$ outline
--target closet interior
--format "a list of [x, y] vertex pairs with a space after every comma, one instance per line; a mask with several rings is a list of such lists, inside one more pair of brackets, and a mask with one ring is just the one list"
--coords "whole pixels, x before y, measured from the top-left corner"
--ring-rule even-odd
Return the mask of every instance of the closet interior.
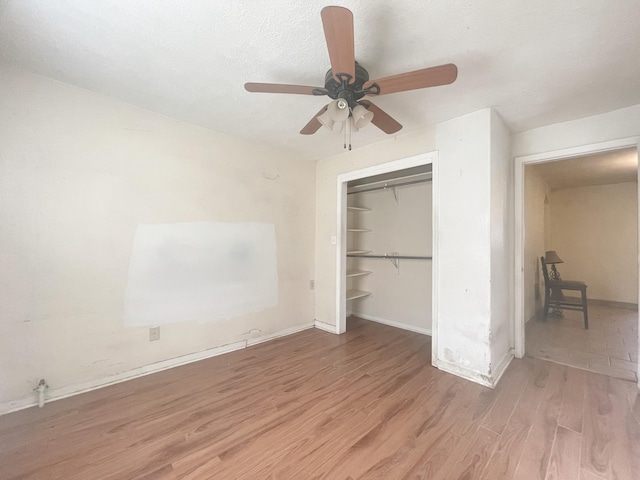
[[350, 181], [347, 185], [347, 223], [346, 280], [347, 318], [354, 316], [426, 334], [431, 334], [432, 272], [432, 180], [431, 165], [416, 167]]

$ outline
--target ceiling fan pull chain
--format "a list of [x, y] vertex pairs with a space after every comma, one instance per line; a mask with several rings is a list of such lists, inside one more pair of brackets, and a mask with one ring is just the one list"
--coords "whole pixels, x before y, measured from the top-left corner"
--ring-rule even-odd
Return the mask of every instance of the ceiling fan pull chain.
[[344, 144], [342, 148], [347, 149], [347, 123], [346, 121], [343, 125], [342, 133], [344, 133]]

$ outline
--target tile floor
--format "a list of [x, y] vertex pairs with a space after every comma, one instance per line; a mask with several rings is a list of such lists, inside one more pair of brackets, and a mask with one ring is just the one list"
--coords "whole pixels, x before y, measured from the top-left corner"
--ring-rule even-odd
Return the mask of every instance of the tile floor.
[[564, 318], [534, 318], [526, 324], [526, 356], [538, 358], [611, 376], [637, 382], [638, 360], [638, 311], [625, 308], [589, 305], [589, 330], [584, 329], [582, 312], [572, 311], [564, 311]]

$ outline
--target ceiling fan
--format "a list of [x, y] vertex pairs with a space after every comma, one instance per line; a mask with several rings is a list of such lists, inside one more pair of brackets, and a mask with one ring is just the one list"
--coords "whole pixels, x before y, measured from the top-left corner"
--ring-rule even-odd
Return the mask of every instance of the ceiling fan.
[[363, 97], [383, 95], [417, 89], [450, 84], [457, 79], [457, 67], [453, 63], [404, 73], [370, 81], [368, 71], [355, 60], [353, 14], [347, 8], [335, 6], [327, 6], [320, 11], [330, 60], [331, 68], [326, 74], [324, 88], [310, 86], [264, 83], [245, 83], [244, 88], [250, 92], [276, 93], [327, 96], [333, 100], [315, 115], [299, 133], [306, 135], [314, 134], [323, 125], [331, 129], [337, 124], [343, 123], [350, 136], [350, 129], [358, 129], [371, 122], [387, 134], [394, 134], [403, 126], [385, 112]]

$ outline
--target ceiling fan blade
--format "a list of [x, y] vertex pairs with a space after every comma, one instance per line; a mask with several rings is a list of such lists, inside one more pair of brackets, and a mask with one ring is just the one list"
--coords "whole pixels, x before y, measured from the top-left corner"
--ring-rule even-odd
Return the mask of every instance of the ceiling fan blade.
[[353, 13], [344, 7], [333, 6], [329, 6], [322, 9], [321, 15], [332, 71], [335, 78], [340, 81], [339, 74], [346, 74], [350, 76], [349, 83], [353, 83], [355, 79], [355, 63]]
[[456, 80], [457, 76], [457, 67], [453, 64], [447, 64], [439, 66], [432, 67], [396, 75], [382, 78], [365, 84], [364, 88], [377, 84], [380, 90], [378, 95], [381, 95], [417, 89], [450, 84]]
[[308, 86], [280, 84], [264, 83], [245, 83], [244, 88], [249, 92], [273, 93], [292, 94], [311, 95], [315, 95], [314, 91], [324, 91], [324, 88]]
[[387, 134], [392, 134], [397, 132], [402, 129], [402, 125], [374, 104], [367, 100], [360, 100], [358, 103], [364, 106], [374, 114], [373, 118], [371, 122]]
[[328, 106], [326, 105], [310, 120], [300, 132], [301, 134], [305, 135], [309, 135], [313, 134], [319, 130], [322, 125], [318, 120], [317, 117], [321, 115], [326, 111]]

